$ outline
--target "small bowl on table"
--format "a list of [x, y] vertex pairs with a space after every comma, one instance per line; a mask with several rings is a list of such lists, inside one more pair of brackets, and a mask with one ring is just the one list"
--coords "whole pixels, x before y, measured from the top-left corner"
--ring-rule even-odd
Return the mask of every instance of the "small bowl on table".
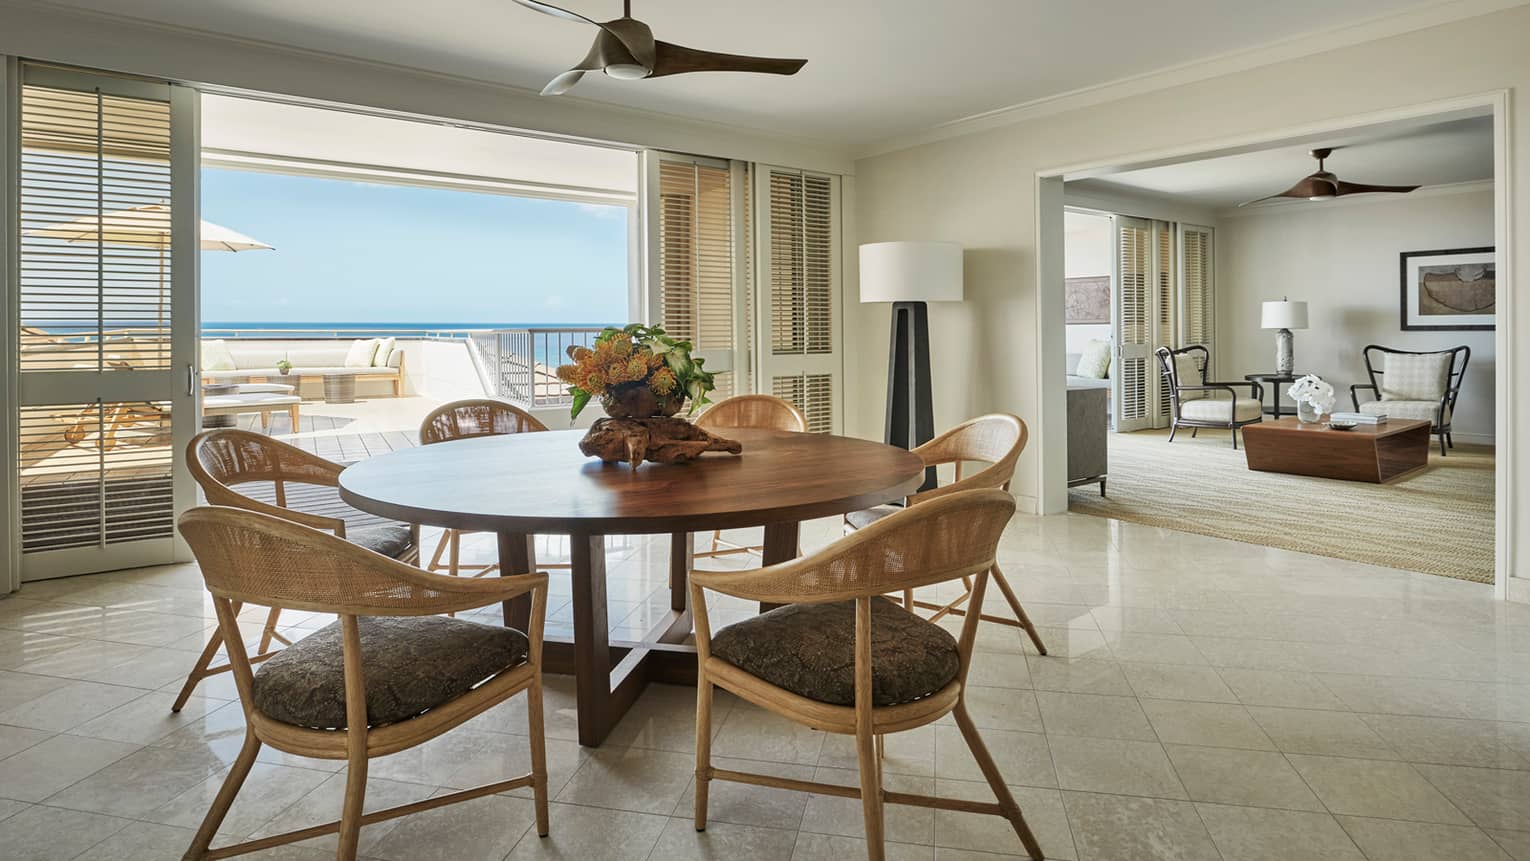
[[1359, 423], [1352, 421], [1331, 421], [1326, 424], [1331, 430], [1340, 431], [1349, 431], [1355, 429]]

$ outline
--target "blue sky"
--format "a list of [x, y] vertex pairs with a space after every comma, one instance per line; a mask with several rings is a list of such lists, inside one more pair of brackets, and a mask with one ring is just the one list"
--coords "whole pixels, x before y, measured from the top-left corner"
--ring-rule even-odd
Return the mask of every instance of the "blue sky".
[[202, 318], [210, 322], [600, 323], [627, 320], [627, 208], [621, 207], [207, 168], [202, 173], [202, 218], [274, 246], [274, 251], [202, 253]]

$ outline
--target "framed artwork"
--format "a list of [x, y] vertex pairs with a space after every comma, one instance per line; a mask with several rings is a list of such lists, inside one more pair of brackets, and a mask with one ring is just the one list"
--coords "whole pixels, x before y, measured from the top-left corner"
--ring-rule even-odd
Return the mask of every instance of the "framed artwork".
[[1494, 247], [1408, 252], [1400, 254], [1401, 328], [1406, 331], [1492, 330], [1496, 324], [1496, 269]]
[[1111, 305], [1110, 276], [1071, 277], [1065, 280], [1065, 323], [1070, 324], [1111, 324]]

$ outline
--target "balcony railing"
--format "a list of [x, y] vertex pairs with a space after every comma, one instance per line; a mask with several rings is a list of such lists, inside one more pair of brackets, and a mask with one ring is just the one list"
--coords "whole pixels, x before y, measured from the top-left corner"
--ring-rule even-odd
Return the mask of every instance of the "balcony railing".
[[567, 386], [555, 376], [557, 366], [567, 361], [566, 352], [570, 346], [592, 346], [602, 327], [552, 327], [548, 328], [523, 328], [473, 332], [468, 335], [469, 344], [492, 392], [498, 397], [533, 408], [552, 407], [567, 405], [573, 401], [566, 392]]

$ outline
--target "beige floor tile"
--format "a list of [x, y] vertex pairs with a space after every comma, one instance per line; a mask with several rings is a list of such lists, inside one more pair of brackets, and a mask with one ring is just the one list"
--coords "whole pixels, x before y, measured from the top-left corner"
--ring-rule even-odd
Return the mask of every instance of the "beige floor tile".
[[[863, 805], [859, 799], [819, 794], [811, 794], [805, 807], [800, 831], [860, 838], [865, 836]], [[898, 805], [884, 805], [884, 835], [889, 842], [928, 845], [934, 843], [934, 811], [927, 808]], [[935, 793], [934, 778], [903, 775], [884, 775], [883, 786], [892, 791], [931, 795]], [[818, 768], [814, 777], [815, 781], [844, 786], [859, 786], [859, 772], [849, 770]]]
[[[996, 729], [1014, 731], [1041, 732], [1043, 727], [1034, 692], [1030, 690], [973, 686], [966, 689], [965, 693], [968, 710], [975, 724], [982, 729]], [[950, 714], [940, 719], [941, 724], [954, 725], [954, 719]]]
[[[534, 806], [532, 800], [495, 795], [479, 798], [403, 817], [366, 851], [368, 856], [386, 861], [500, 861], [515, 847], [525, 833], [536, 834]], [[584, 823], [565, 820], [561, 825], [565, 828], [582, 828]], [[549, 822], [554, 828], [560, 823]]]
[[[792, 861], [846, 861], [853, 858], [864, 858], [867, 854], [865, 839], [806, 832], [802, 832], [798, 835], [791, 857]], [[888, 861], [935, 861], [937, 850], [934, 846], [887, 842], [884, 847]]]
[[1186, 636], [1174, 634], [1151, 634], [1126, 631], [1110, 633], [1107, 637], [1111, 653], [1117, 660], [1125, 662], [1142, 662], [1195, 665], [1207, 665], [1207, 659]]
[[1414, 767], [1477, 825], [1484, 828], [1530, 831], [1530, 772], [1483, 768], [1419, 764]]
[[1119, 664], [1112, 660], [1080, 659], [1076, 660], [1051, 656], [1030, 656], [1028, 660], [1032, 686], [1039, 691], [1043, 690], [1112, 695], [1131, 696], [1133, 692]]
[[1307, 709], [1344, 709], [1342, 702], [1314, 674], [1302, 672], [1225, 667], [1218, 669], [1219, 675], [1240, 701], [1246, 705], [1274, 706]]
[[[721, 780], [711, 780], [708, 796], [708, 821], [781, 829], [798, 830], [809, 798], [809, 793]], [[772, 763], [712, 757], [713, 768], [762, 774], [799, 780], [813, 781], [817, 768], [808, 765]], [[671, 814], [677, 818], [694, 817], [695, 785], [694, 779]]]
[[1037, 691], [1036, 697], [1048, 736], [1066, 735], [1156, 741], [1157, 737], [1137, 698], [1048, 691]]
[[0, 796], [22, 801], [38, 802], [93, 774], [140, 749], [138, 745], [127, 743], [58, 735], [0, 761]]
[[1514, 746], [1528, 728], [1524, 725], [1491, 721], [1387, 715], [1362, 715], [1361, 719], [1406, 761], [1513, 769], [1530, 769], [1530, 759], [1518, 752]]
[[1220, 861], [1220, 855], [1193, 805], [1189, 802], [1077, 792], [1063, 792], [1063, 801], [1081, 861]]
[[56, 731], [66, 731], [146, 694], [141, 689], [83, 681], [74, 681], [15, 707], [0, 711], [0, 724]]
[[1251, 749], [1274, 750], [1275, 746], [1243, 706], [1234, 704], [1162, 700], [1142, 700], [1141, 704], [1160, 740], [1171, 743]]
[[[1020, 839], [1009, 821], [999, 816], [943, 810], [936, 810], [934, 835], [937, 847], [1018, 856], [1026, 854]], [[1030, 787], [1010, 786], [1009, 790], [1020, 808], [1028, 826], [1048, 859], [1076, 859], [1077, 855], [1059, 791]], [[994, 803], [995, 797], [988, 784], [960, 781], [938, 780], [935, 793], [941, 797]]]
[[1137, 607], [1107, 606], [1093, 608], [1092, 615], [1099, 627], [1106, 632], [1122, 632], [1179, 635], [1186, 633], [1175, 621], [1171, 611], [1155, 608]]
[[1359, 716], [1345, 712], [1249, 706], [1248, 711], [1278, 748], [1284, 752], [1357, 757], [1375, 759], [1397, 759], [1399, 754]]
[[1306, 861], [1367, 861], [1353, 842], [1332, 816], [1324, 812], [1305, 812], [1200, 803], [1195, 806], [1225, 861], [1283, 861], [1288, 858]]
[[597, 807], [667, 815], [673, 812], [690, 783], [695, 771], [695, 756], [663, 751], [603, 746], [589, 755], [564, 788], [554, 796], [559, 802]]
[[[884, 735], [883, 769], [888, 773], [933, 776], [935, 772], [936, 725], [926, 725], [912, 730]], [[858, 769], [858, 758], [853, 735], [826, 734], [817, 765], [845, 769]]]
[[666, 817], [625, 811], [595, 810], [575, 805], [556, 803], [550, 808], [551, 834], [543, 839], [532, 829], [525, 834], [505, 861], [525, 861], [529, 859], [558, 859], [562, 861], [623, 861], [648, 857], [670, 820]]
[[714, 740], [713, 753], [719, 756], [775, 762], [816, 763], [825, 734], [748, 704], [742, 704], [729, 711]]
[[145, 819], [150, 812], [222, 772], [223, 763], [211, 755], [191, 756], [184, 752], [148, 747], [122, 758], [46, 799], [49, 805], [136, 819]]
[[1282, 754], [1277, 752], [1177, 745], [1165, 745], [1166, 751], [1191, 800], [1205, 802], [1298, 810], [1323, 811], [1323, 806]]
[[41, 806], [33, 806], [0, 822], [0, 849], [6, 858], [18, 861], [69, 861], [128, 826], [128, 820], [91, 813]]
[[[656, 749], [682, 753], [694, 753], [697, 703], [697, 693], [694, 687], [651, 684], [639, 700], [614, 728], [604, 744], [610, 745]], [[712, 734], [715, 739], [732, 706], [733, 699], [714, 696], [712, 715]]]
[[223, 700], [210, 700], [194, 694], [179, 713], [171, 713], [171, 707], [177, 697], [153, 691], [71, 729], [70, 734], [145, 744], [149, 744], [187, 726], [210, 710], [225, 705]]
[[[1053, 788], [1057, 786], [1047, 736], [1040, 733], [1013, 732], [998, 730], [979, 731], [983, 742], [1007, 784]], [[936, 728], [936, 777], [958, 780], [979, 781], [985, 780], [963, 736], [957, 727], [941, 725]]]
[[54, 735], [52, 731], [0, 725], [0, 760], [38, 744]]
[[[269, 836], [319, 825], [339, 818], [345, 793], [346, 774], [339, 773], [330, 776], [316, 788], [249, 835], [253, 838]], [[436, 793], [436, 787], [422, 784], [400, 782], [369, 777], [366, 783], [363, 811], [370, 812], [426, 799]], [[372, 847], [401, 821], [396, 819], [362, 827], [360, 835], [359, 854], [366, 857]], [[335, 853], [338, 844], [335, 835], [325, 835], [290, 845]]]
[[796, 830], [773, 829], [719, 822], [709, 824], [705, 832], [696, 832], [690, 819], [673, 818], [667, 823], [653, 851], [653, 857], [683, 861], [704, 861], [723, 858], [756, 859], [763, 861], [790, 861], [797, 838]]
[[[215, 845], [236, 841], [254, 831], [315, 789], [332, 775], [326, 772], [257, 762], [250, 771], [220, 829]], [[226, 770], [215, 774], [138, 817], [158, 823], [194, 830], [199, 827], [225, 781]]]
[[1049, 738], [1059, 786], [1066, 790], [1179, 799], [1188, 798], [1161, 745], [1155, 742], [1087, 738], [1062, 736]]
[[1345, 816], [1338, 819], [1340, 823], [1367, 857], [1373, 861], [1436, 861], [1441, 858], [1456, 861], [1510, 861], [1511, 856], [1506, 853], [1486, 834], [1474, 827], [1410, 822]]
[[1367, 816], [1449, 824], [1471, 824], [1461, 811], [1408, 763], [1290, 754], [1288, 759], [1331, 812], [1340, 815]]
[[1489, 834], [1514, 861], [1530, 861], [1530, 831], [1516, 831], [1490, 830]]
[[1232, 703], [1240, 702], [1213, 668], [1206, 666], [1125, 662], [1121, 667], [1136, 696], [1146, 698]]
[[988, 652], [974, 652], [972, 664], [969, 670], [968, 680], [971, 685], [990, 687], [1024, 689], [1033, 687], [1026, 656], [1018, 654], [1012, 654]]
[[77, 857], [76, 861], [161, 861], [181, 857], [190, 845], [195, 833], [194, 829], [188, 829], [143, 822], [132, 822]]

